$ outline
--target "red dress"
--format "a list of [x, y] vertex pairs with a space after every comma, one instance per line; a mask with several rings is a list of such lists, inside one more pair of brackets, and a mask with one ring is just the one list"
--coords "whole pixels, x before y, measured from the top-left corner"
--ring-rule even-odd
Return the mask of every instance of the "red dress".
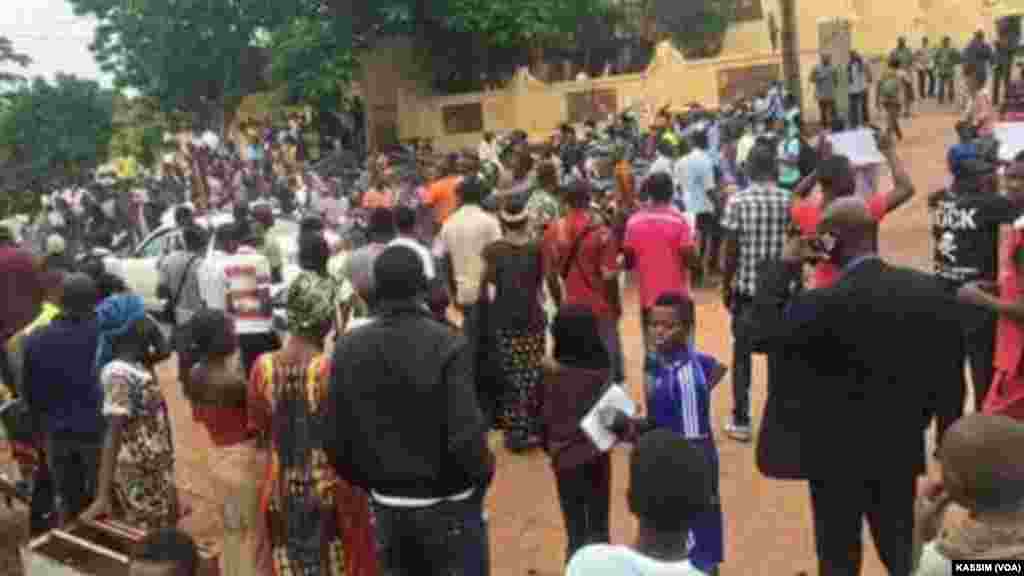
[[[1019, 419], [1024, 420], [1024, 378], [1021, 373], [1021, 361], [1024, 350], [1024, 325], [1013, 319], [1001, 315], [998, 321], [996, 349], [994, 366], [996, 371], [993, 383], [983, 403], [983, 412], [987, 414], [1000, 414]], [[1012, 302], [1019, 300], [1024, 289], [1017, 271], [1014, 255], [1024, 247], [1024, 231], [1011, 230], [1003, 238], [999, 283], [1001, 301]]]

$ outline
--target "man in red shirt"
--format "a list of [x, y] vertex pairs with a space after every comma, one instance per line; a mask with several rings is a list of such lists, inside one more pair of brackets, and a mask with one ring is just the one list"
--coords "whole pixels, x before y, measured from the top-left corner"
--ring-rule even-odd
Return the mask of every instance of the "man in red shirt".
[[644, 185], [651, 202], [650, 206], [635, 213], [627, 223], [623, 248], [625, 268], [634, 271], [638, 286], [645, 328], [649, 310], [654, 306], [657, 299], [662, 293], [679, 293], [685, 296], [690, 294], [690, 269], [699, 263], [691, 225], [683, 214], [671, 205], [674, 189], [672, 178], [669, 174], [657, 173], [650, 176]]
[[576, 180], [566, 192], [567, 215], [548, 226], [543, 239], [543, 247], [549, 291], [556, 305], [566, 304], [587, 306], [598, 319], [601, 335], [612, 362], [612, 376], [615, 382], [624, 381], [624, 368], [618, 326], [621, 310], [617, 270], [618, 245], [609, 227], [589, 213], [592, 191], [587, 181]]
[[[814, 236], [823, 211], [837, 198], [854, 195], [855, 183], [853, 170], [848, 159], [841, 155], [831, 155], [820, 163], [818, 170], [802, 182], [794, 192], [798, 197], [816, 183], [820, 185], [820, 194], [813, 194], [795, 202], [791, 208], [791, 218], [804, 236]], [[886, 215], [907, 203], [914, 195], [914, 186], [903, 164], [891, 146], [891, 140], [884, 136], [879, 139], [879, 149], [887, 159], [893, 178], [894, 188], [887, 192], [877, 192], [865, 199], [873, 220], [880, 223]], [[839, 270], [832, 262], [822, 261], [815, 266], [813, 288], [824, 288], [832, 285], [839, 278]]]

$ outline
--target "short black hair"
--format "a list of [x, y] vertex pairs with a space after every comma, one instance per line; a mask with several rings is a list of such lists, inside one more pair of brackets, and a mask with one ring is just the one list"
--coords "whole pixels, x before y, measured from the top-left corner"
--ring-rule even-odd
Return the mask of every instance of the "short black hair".
[[301, 269], [314, 272], [322, 272], [326, 271], [330, 253], [328, 243], [322, 234], [306, 234], [299, 237], [298, 256], [298, 262]]
[[712, 471], [702, 451], [683, 437], [667, 429], [657, 429], [640, 436], [630, 456], [630, 483], [628, 498], [631, 511], [645, 524], [660, 532], [680, 532], [690, 527], [697, 516], [710, 508], [715, 491]]
[[378, 302], [393, 300], [406, 300], [414, 298], [424, 293], [427, 287], [427, 283], [422, 259], [419, 254], [405, 246], [399, 245], [388, 247], [376, 257], [373, 268], [374, 288], [374, 299]]
[[674, 191], [674, 187], [672, 179], [669, 174], [662, 172], [658, 172], [649, 176], [644, 184], [648, 196], [657, 203], [666, 203], [671, 201]]
[[204, 247], [206, 236], [203, 230], [194, 224], [190, 224], [185, 226], [182, 233], [182, 237], [186, 250], [190, 252], [200, 252]]
[[368, 226], [368, 231], [371, 236], [386, 237], [390, 237], [394, 235], [395, 231], [395, 222], [394, 213], [391, 209], [381, 207], [373, 209], [370, 214]]
[[139, 544], [133, 560], [139, 562], [162, 564], [173, 564], [175, 568], [175, 576], [197, 576], [199, 565], [199, 555], [197, 546], [190, 536], [176, 529], [165, 529], [147, 535]]
[[176, 208], [174, 212], [174, 219], [177, 226], [181, 227], [185, 227], [194, 222], [194, 211], [189, 207], [185, 205], [181, 205]]
[[458, 186], [457, 193], [463, 204], [480, 204], [484, 196], [484, 184], [478, 176], [474, 175], [470, 175], [463, 179]]
[[299, 227], [299, 234], [310, 233], [319, 234], [325, 229], [325, 225], [322, 219], [317, 216], [304, 216], [300, 222]]
[[775, 148], [769, 144], [764, 142], [758, 142], [751, 151], [747, 160], [747, 169], [752, 180], [763, 182], [770, 181], [774, 181], [777, 170], [777, 156]]
[[852, 195], [855, 190], [852, 167], [847, 157], [840, 154], [834, 154], [820, 162], [817, 168], [817, 175], [820, 182], [830, 188], [833, 197], [838, 198]]
[[656, 149], [659, 154], [670, 157], [675, 156], [678, 150], [678, 148], [675, 144], [670, 141], [666, 139], [659, 139], [656, 146]]
[[702, 150], [707, 149], [709, 145], [708, 140], [708, 136], [706, 132], [702, 130], [696, 132], [691, 135], [691, 141], [693, 146]]
[[417, 223], [417, 215], [415, 210], [409, 206], [401, 205], [395, 208], [395, 222], [397, 229], [400, 233], [410, 233], [414, 231]]
[[667, 292], [659, 295], [655, 302], [655, 306], [662, 307], [670, 307], [675, 309], [679, 321], [691, 326], [695, 323], [696, 319], [695, 314], [695, 305], [693, 300], [687, 296], [679, 292]]

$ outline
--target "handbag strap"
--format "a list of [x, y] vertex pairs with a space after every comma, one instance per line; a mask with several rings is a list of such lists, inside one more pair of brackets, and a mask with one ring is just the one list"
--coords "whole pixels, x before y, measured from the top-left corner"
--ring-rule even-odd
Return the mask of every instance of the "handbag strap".
[[172, 310], [176, 309], [182, 292], [193, 264], [199, 258], [200, 254], [195, 254], [188, 262], [185, 268], [177, 289], [170, 303]]
[[561, 274], [563, 279], [568, 278], [572, 266], [575, 262], [582, 247], [582, 245], [590, 233], [601, 227], [600, 225], [591, 223], [586, 226], [580, 234], [574, 241], [567, 258], [562, 267]]

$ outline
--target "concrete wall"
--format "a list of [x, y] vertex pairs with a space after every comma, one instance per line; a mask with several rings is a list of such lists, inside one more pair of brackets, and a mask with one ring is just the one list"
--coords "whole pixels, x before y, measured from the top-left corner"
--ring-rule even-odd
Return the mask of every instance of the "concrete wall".
[[[781, 11], [777, 0], [762, 0], [764, 20], [737, 24], [725, 36], [722, 55], [715, 59], [688, 61], [668, 45], [661, 45], [647, 70], [639, 74], [548, 84], [536, 80], [524, 71], [502, 90], [451, 96], [430, 95], [416, 76], [415, 56], [409, 41], [395, 41], [381, 47], [363, 61], [363, 85], [367, 106], [367, 122], [372, 144], [390, 132], [402, 140], [431, 137], [437, 149], [444, 150], [477, 145], [483, 131], [525, 130], [536, 138], [545, 138], [561, 123], [568, 120], [571, 93], [613, 91], [617, 112], [632, 106], [645, 113], [642, 117], [645, 123], [653, 111], [665, 105], [680, 108], [693, 101], [711, 107], [718, 107], [723, 73], [733, 70], [778, 63], [781, 77], [781, 47], [773, 52], [767, 14], [772, 13], [781, 27]], [[917, 47], [923, 34], [935, 39], [949, 33], [961, 47], [978, 27], [992, 32], [994, 7], [991, 0], [797, 0], [800, 63], [806, 120], [815, 122], [818, 115], [808, 77], [822, 50], [835, 51], [821, 35], [822, 22], [843, 17], [851, 22], [851, 45], [875, 65], [875, 78], [879, 77], [881, 58], [895, 47], [898, 36], [905, 36]], [[480, 103], [482, 111], [482, 130], [458, 134], [448, 133], [444, 125], [444, 110], [453, 105]], [[1024, 4], [1024, 0], [1001, 0], [1005, 3], [1016, 2]]]

